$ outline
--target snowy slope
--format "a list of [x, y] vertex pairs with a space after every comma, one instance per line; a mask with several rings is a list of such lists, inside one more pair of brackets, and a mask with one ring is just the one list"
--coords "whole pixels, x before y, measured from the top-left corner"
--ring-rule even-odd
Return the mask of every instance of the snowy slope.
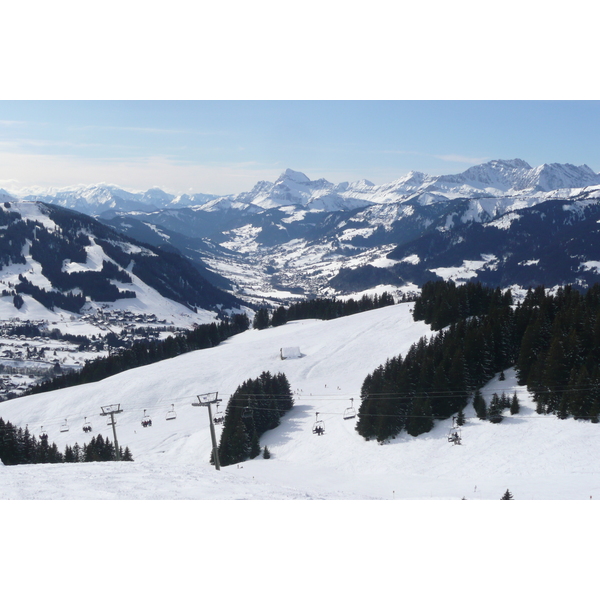
[[[403, 434], [385, 446], [363, 440], [354, 430], [355, 422], [341, 417], [353, 397], [357, 408], [360, 386], [366, 374], [390, 357], [407, 351], [411, 344], [430, 332], [428, 326], [412, 321], [411, 304], [402, 304], [330, 321], [300, 321], [261, 331], [250, 330], [216, 347], [120, 374], [96, 383], [0, 403], [0, 416], [37, 434], [42, 425], [62, 451], [65, 444], [84, 443], [92, 434], [112, 435], [105, 418], [99, 416], [101, 406], [120, 402], [124, 412], [117, 417], [119, 443], [130, 448], [136, 462], [17, 466], [3, 469], [0, 498], [99, 499], [418, 499], [499, 499], [508, 487], [517, 499], [546, 498], [569, 499], [600, 497], [600, 428], [590, 423], [537, 415], [524, 390], [518, 389], [522, 413], [497, 425], [475, 419], [469, 406], [460, 447], [447, 443], [448, 421], [438, 423], [431, 433], [415, 438]], [[217, 391], [225, 399], [247, 378], [256, 377], [264, 370], [285, 372], [296, 395], [295, 408], [282, 419], [282, 424], [261, 438], [274, 455], [271, 460], [258, 459], [216, 470], [207, 463], [211, 449], [207, 409], [190, 406], [198, 394]], [[515, 387], [514, 374], [508, 371], [506, 381], [490, 383], [484, 394], [489, 398], [496, 389], [512, 394]], [[303, 358], [280, 361], [279, 348], [298, 345]], [[325, 422], [326, 434], [320, 437], [311, 434], [316, 411]], [[143, 429], [139, 423], [145, 408], [154, 421], [153, 427]], [[86, 416], [95, 429], [91, 434], [83, 434], [81, 427]], [[165, 421], [166, 412], [173, 407], [177, 414], [175, 421]], [[71, 429], [65, 433], [58, 432], [65, 419]]]

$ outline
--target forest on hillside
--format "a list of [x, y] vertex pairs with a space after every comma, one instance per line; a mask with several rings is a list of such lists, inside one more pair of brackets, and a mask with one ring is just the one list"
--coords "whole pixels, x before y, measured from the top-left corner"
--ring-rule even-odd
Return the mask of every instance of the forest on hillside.
[[267, 431], [273, 429], [279, 425], [282, 417], [293, 407], [293, 397], [287, 377], [282, 372], [274, 375], [267, 371], [262, 373], [258, 378], [248, 380], [239, 385], [229, 401], [224, 418], [223, 428], [218, 449], [220, 464], [225, 466], [254, 458], [261, 453], [260, 440], [261, 435]]
[[[107, 438], [103, 438], [101, 434], [91, 438], [89, 442], [85, 443], [81, 447], [77, 442], [72, 446], [66, 445], [64, 452], [60, 452], [55, 442], [50, 442], [47, 433], [43, 432], [38, 435], [32, 434], [27, 427], [23, 428], [14, 426], [10, 421], [4, 421], [0, 416], [0, 461], [5, 465], [48, 463], [113, 461], [118, 460], [114, 444]], [[128, 446], [119, 449], [119, 460], [130, 461], [134, 460]]]
[[[516, 367], [519, 385], [526, 385], [533, 394], [538, 414], [553, 414], [562, 419], [569, 417], [597, 422], [600, 411], [600, 284], [582, 293], [567, 286], [550, 293], [542, 287], [529, 290], [522, 302], [513, 303], [512, 294], [473, 283], [457, 286], [452, 282], [437, 281], [425, 284], [420, 298], [416, 301], [413, 314], [414, 320], [423, 320], [439, 333], [414, 343], [405, 355], [391, 358], [366, 377], [361, 388], [361, 402], [356, 430], [366, 439], [375, 439], [381, 442], [394, 437], [404, 430], [415, 436], [431, 430], [436, 419], [446, 419], [461, 412], [474, 397], [476, 392], [496, 374], [510, 367]], [[489, 418], [489, 411], [479, 410], [480, 418]]]

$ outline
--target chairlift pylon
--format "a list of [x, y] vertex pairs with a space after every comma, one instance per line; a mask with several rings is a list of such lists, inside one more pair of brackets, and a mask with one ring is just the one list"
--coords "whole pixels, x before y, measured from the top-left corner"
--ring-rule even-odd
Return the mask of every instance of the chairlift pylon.
[[313, 434], [322, 435], [325, 433], [324, 422], [318, 418], [319, 413], [317, 411], [316, 416], [316, 420], [313, 426], [312, 431]]
[[143, 427], [147, 427], [152, 426], [152, 421], [150, 417], [147, 413], [146, 409], [144, 409], [144, 414], [142, 418], [141, 423]]
[[176, 413], [174, 409], [174, 404], [171, 404], [171, 408], [172, 407], [166, 414], [165, 419], [168, 420], [172, 420], [176, 419]]
[[87, 421], [87, 417], [84, 418], [83, 431], [86, 433], [88, 433], [92, 431], [92, 427], [90, 423]]
[[351, 404], [351, 406], [345, 409], [343, 416], [344, 421], [345, 420], [354, 419], [356, 416], [356, 412], [354, 408], [353, 407], [353, 398], [350, 398]]

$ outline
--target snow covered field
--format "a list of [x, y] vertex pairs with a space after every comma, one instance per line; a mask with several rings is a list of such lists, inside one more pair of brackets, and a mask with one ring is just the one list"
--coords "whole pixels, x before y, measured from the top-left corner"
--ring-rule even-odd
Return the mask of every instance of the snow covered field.
[[[366, 441], [354, 431], [355, 421], [341, 418], [353, 397], [358, 408], [360, 387], [365, 375], [394, 355], [405, 354], [411, 344], [431, 331], [424, 323], [412, 321], [411, 304], [405, 303], [331, 321], [304, 320], [261, 331], [250, 330], [218, 346], [126, 372], [96, 383], [0, 403], [0, 416], [37, 434], [43, 429], [62, 451], [65, 444], [84, 443], [93, 435], [113, 436], [105, 417], [99, 417], [103, 405], [119, 403], [124, 412], [116, 416], [119, 445], [130, 447], [135, 462], [41, 465], [2, 467], [0, 494], [1, 499], [396, 499], [499, 499], [508, 487], [518, 500], [600, 498], [600, 426], [536, 413], [525, 389], [517, 386], [513, 371], [507, 371], [506, 381], [493, 380], [483, 391], [488, 402], [493, 392], [518, 393], [522, 412], [497, 424], [479, 421], [467, 407], [462, 446], [447, 443], [450, 421], [438, 422], [430, 433], [414, 438], [405, 434], [383, 445]], [[256, 377], [264, 370], [285, 373], [295, 394], [295, 408], [284, 417], [280, 426], [261, 437], [274, 456], [269, 461], [261, 458], [216, 470], [208, 462], [211, 448], [207, 408], [191, 406], [198, 393], [217, 392], [224, 400], [247, 378]], [[282, 361], [279, 356], [280, 347], [299, 346], [302, 358]], [[310, 432], [318, 411], [325, 424], [326, 434], [318, 437]], [[145, 411], [153, 418], [153, 427], [143, 428], [139, 423]], [[81, 431], [85, 417], [94, 426], [91, 435]], [[164, 416], [173, 409], [178, 418], [167, 421]], [[70, 431], [61, 432], [66, 420]]]

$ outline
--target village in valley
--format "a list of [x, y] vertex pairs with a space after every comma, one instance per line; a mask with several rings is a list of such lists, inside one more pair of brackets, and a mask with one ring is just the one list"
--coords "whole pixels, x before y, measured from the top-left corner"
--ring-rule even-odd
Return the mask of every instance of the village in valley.
[[165, 319], [159, 319], [155, 314], [137, 313], [127, 310], [114, 309], [107, 305], [90, 308], [84, 315], [74, 315], [65, 311], [57, 311], [56, 320], [12, 318], [0, 322], [0, 402], [25, 394], [29, 388], [45, 380], [67, 372], [81, 369], [88, 361], [109, 355], [142, 340], [154, 341], [184, 332], [186, 328], [175, 325]]

